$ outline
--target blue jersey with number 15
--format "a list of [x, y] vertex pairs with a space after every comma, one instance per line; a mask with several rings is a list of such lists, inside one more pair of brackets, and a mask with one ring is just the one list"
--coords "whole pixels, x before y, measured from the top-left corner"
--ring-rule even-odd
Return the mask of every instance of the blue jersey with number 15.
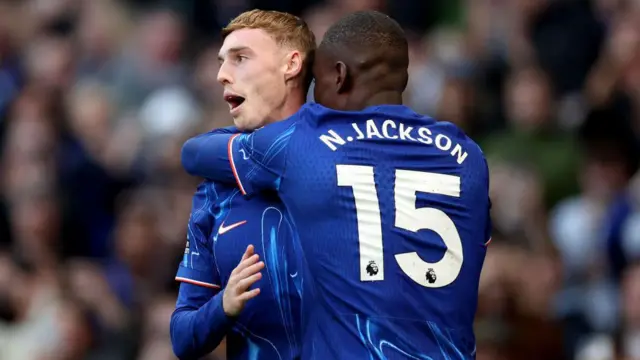
[[339, 112], [314, 104], [307, 104], [291, 118], [265, 127], [251, 134], [240, 134], [230, 138], [226, 155], [220, 151], [214, 162], [229, 157], [230, 169], [244, 193], [251, 194], [264, 189], [277, 189], [296, 227], [308, 269], [304, 281], [314, 293], [314, 301], [303, 295], [305, 313], [303, 359], [475, 359], [475, 340], [472, 327], [477, 305], [478, 282], [490, 234], [488, 176], [486, 161], [479, 147], [453, 124], [428, 118], [400, 105], [373, 106], [358, 112]]

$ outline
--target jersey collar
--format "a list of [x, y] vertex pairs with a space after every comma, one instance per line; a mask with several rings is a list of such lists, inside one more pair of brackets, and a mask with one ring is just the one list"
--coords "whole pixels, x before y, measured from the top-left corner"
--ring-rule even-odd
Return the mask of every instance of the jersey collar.
[[386, 114], [390, 113], [394, 113], [406, 116], [411, 116], [422, 117], [409, 107], [405, 105], [375, 105], [368, 107], [363, 110], [365, 112], [375, 112], [386, 113]]

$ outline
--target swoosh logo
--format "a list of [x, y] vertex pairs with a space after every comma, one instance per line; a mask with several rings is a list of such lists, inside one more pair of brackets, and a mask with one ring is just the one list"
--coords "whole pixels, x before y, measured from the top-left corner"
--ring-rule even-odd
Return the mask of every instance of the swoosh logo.
[[220, 235], [221, 235], [238, 227], [245, 224], [248, 221], [244, 220], [232, 224], [228, 226], [225, 226], [224, 221], [222, 223], [219, 228], [218, 233]]

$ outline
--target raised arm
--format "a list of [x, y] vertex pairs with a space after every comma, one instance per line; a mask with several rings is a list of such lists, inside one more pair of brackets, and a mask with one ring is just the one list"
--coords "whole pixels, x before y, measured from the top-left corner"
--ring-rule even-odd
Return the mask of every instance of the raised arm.
[[[222, 158], [216, 160], [216, 154], [220, 154], [226, 152], [229, 139], [233, 135], [241, 132], [234, 127], [222, 128], [198, 135], [186, 141], [182, 148], [181, 156], [181, 160], [183, 167], [189, 174], [202, 177], [208, 179], [215, 179], [221, 182], [230, 183], [236, 182], [231, 173], [229, 173], [230, 177], [226, 178], [219, 178], [219, 174], [213, 175], [225, 169], [222, 165], [228, 163], [228, 156], [222, 154]], [[223, 168], [219, 170], [215, 170], [219, 167]]]
[[182, 147], [182, 165], [189, 174], [228, 184], [237, 184], [244, 195], [250, 194], [267, 189], [277, 189], [285, 170], [288, 144], [295, 127], [295, 119], [294, 117], [267, 126], [248, 134], [210, 133], [200, 135], [190, 139]]

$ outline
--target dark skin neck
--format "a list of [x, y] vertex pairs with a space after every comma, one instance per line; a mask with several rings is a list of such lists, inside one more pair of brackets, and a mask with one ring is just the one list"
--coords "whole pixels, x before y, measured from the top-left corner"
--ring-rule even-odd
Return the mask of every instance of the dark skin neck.
[[323, 65], [322, 68], [333, 69], [337, 78], [333, 79], [336, 83], [342, 109], [353, 111], [358, 111], [368, 107], [379, 105], [403, 105], [403, 93], [406, 86], [408, 76], [407, 71], [408, 64], [403, 64], [388, 55], [377, 50], [371, 50], [359, 52], [351, 52], [347, 49], [339, 56], [333, 54], [333, 50], [326, 50], [327, 54], [319, 49], [317, 56], [317, 64], [326, 62], [334, 65]]
[[374, 106], [379, 105], [403, 105], [403, 100], [402, 93], [395, 91], [382, 91], [384, 92], [379, 92], [369, 97], [368, 99], [364, 101], [364, 107]]
[[403, 99], [402, 95], [407, 84], [408, 59], [403, 59], [403, 53], [389, 53], [389, 51], [396, 51], [396, 49], [377, 49], [357, 47], [353, 48], [342, 46], [321, 45], [316, 54], [316, 64], [319, 68], [324, 69], [332, 74], [330, 77], [337, 76], [332, 80], [337, 86], [339, 108], [351, 111], [358, 111], [372, 106], [383, 105], [403, 105]]
[[[352, 81], [350, 91], [347, 102], [352, 110], [361, 110], [370, 106], [383, 105], [403, 105], [403, 91], [405, 87], [402, 84], [406, 70], [404, 71], [391, 67], [384, 62], [379, 65], [373, 66], [368, 70], [361, 71], [356, 64], [350, 67], [355, 70], [352, 74]], [[362, 63], [372, 62], [373, 60], [362, 61]], [[371, 60], [377, 57], [371, 56]]]
[[354, 110], [361, 110], [368, 107], [382, 105], [403, 105], [402, 93], [397, 91], [379, 91], [371, 93], [369, 91], [367, 94], [361, 93], [353, 93], [348, 101], [348, 108]]

